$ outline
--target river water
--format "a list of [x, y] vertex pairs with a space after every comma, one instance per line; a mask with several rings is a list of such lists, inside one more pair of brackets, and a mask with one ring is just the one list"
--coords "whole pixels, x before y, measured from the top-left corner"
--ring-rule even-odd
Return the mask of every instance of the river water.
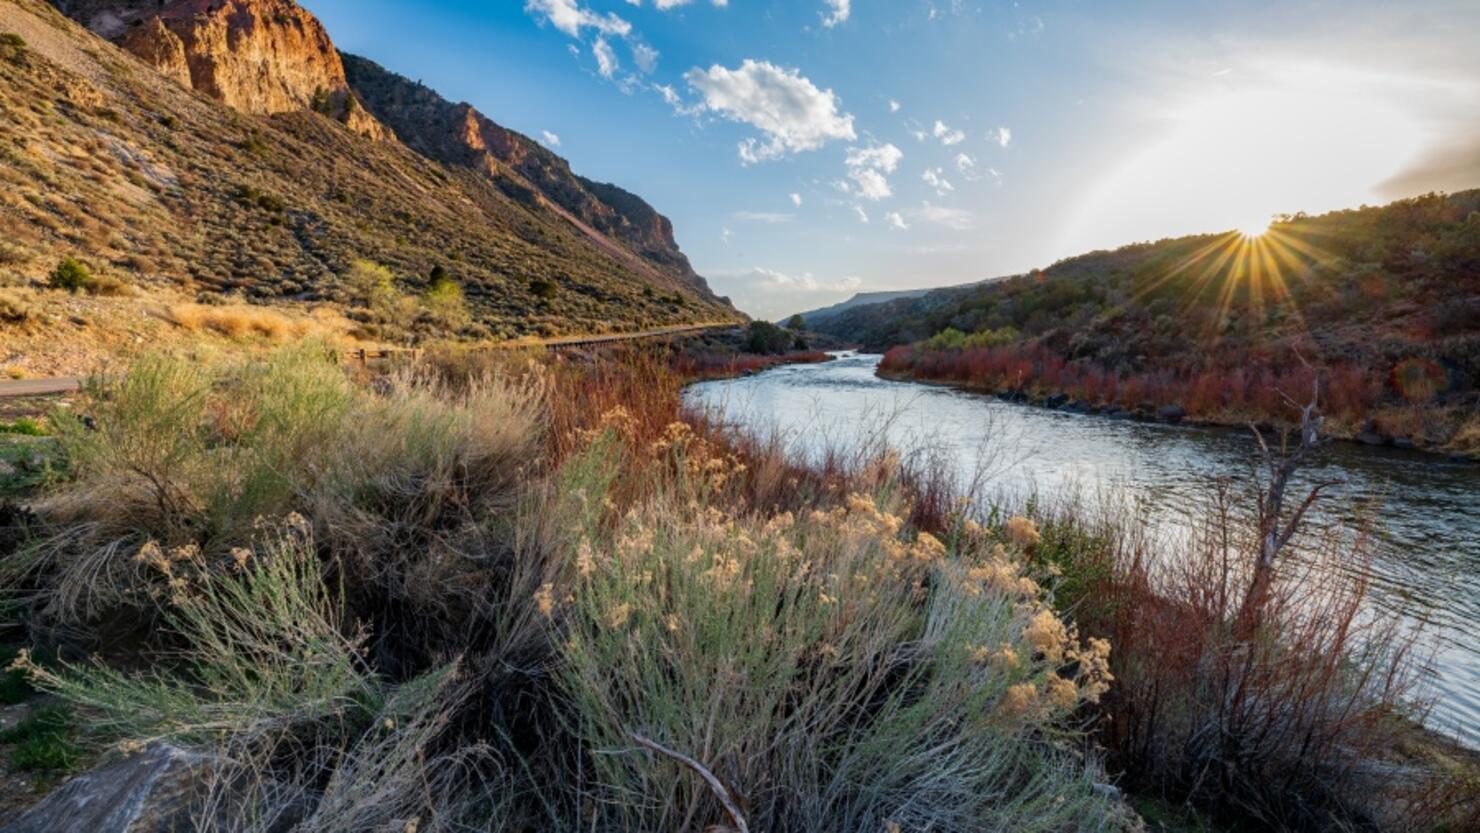
[[[1055, 411], [945, 387], [878, 379], [878, 356], [843, 353], [830, 363], [779, 367], [754, 376], [693, 385], [686, 394], [689, 405], [719, 411], [728, 422], [757, 433], [779, 432], [803, 455], [881, 438], [904, 454], [927, 448], [951, 461], [963, 481], [983, 482], [987, 495], [1011, 503], [1035, 494], [1050, 497], [1073, 493], [1092, 502], [1110, 494], [1148, 506], [1154, 524], [1174, 526], [1196, 516], [1208, 500], [1208, 483], [1219, 477], [1248, 479], [1259, 452], [1249, 431], [1157, 425]], [[1326, 447], [1301, 476], [1338, 483], [1316, 508], [1312, 523], [1356, 527], [1363, 506], [1380, 504], [1380, 543], [1368, 569], [1375, 615], [1396, 617], [1419, 630], [1434, 707], [1429, 725], [1480, 748], [1480, 465], [1448, 462], [1441, 457], [1337, 442]]]

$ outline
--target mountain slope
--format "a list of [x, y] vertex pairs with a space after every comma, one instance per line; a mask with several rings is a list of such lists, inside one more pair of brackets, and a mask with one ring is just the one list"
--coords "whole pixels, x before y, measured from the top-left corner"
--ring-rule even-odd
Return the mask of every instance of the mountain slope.
[[[846, 311], [859, 307], [881, 304], [897, 300], [919, 298], [937, 289], [917, 289], [915, 290], [904, 290], [861, 292], [844, 301], [828, 306], [799, 313], [810, 328], [819, 329], [822, 323], [836, 317]], [[783, 321], [792, 317], [786, 316]]]
[[508, 192], [534, 188], [515, 173], [503, 189], [479, 172], [430, 160], [392, 137], [369, 138], [310, 108], [260, 115], [238, 111], [201, 95], [70, 21], [40, 0], [0, 2], [0, 31], [16, 36], [0, 61], [0, 273], [8, 281], [40, 279], [66, 254], [131, 282], [172, 285], [213, 297], [235, 292], [256, 300], [345, 300], [342, 276], [354, 260], [367, 259], [390, 266], [407, 292], [422, 289], [432, 268], [441, 265], [465, 290], [476, 322], [465, 334], [495, 336], [629, 329], [737, 317], [732, 309], [678, 274], [634, 266], [634, 254], [618, 247], [597, 245], [561, 212], [541, 202], [511, 198]]
[[[542, 199], [566, 214], [599, 245], [608, 246], [614, 242], [647, 263], [634, 263], [634, 268], [655, 268], [708, 294], [708, 285], [696, 274], [674, 240], [671, 223], [640, 198], [616, 186], [591, 181], [572, 172], [568, 162], [526, 136], [502, 127], [466, 103], [452, 103], [423, 85], [389, 71], [367, 59], [345, 54], [343, 60], [349, 85], [377, 118], [391, 126], [407, 145], [433, 159], [479, 172], [518, 200]], [[526, 183], [536, 190], [533, 196], [523, 188]]]

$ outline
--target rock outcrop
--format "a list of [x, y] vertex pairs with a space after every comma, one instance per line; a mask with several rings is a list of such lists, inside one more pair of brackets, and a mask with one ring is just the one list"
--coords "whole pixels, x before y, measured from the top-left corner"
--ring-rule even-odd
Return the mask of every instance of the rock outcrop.
[[472, 168], [492, 179], [515, 199], [532, 200], [526, 185], [554, 206], [567, 213], [580, 229], [615, 244], [664, 274], [712, 298], [708, 285], [695, 271], [676, 243], [671, 222], [644, 200], [614, 185], [595, 182], [573, 173], [567, 161], [528, 137], [499, 125], [467, 103], [452, 103], [423, 85], [389, 71], [367, 59], [345, 54], [342, 58], [349, 86], [378, 120], [389, 126], [404, 143], [426, 156], [448, 164]]
[[59, 8], [176, 81], [240, 111], [258, 114], [271, 114], [312, 109], [341, 122], [356, 132], [378, 140], [393, 135], [360, 105], [347, 83], [340, 56], [319, 19], [290, 0], [68, 0], [61, 0]]
[[[220, 757], [185, 750], [166, 744], [156, 744], [137, 754], [101, 766], [71, 778], [14, 821], [0, 829], [0, 833], [182, 833], [203, 828], [208, 784], [225, 776], [226, 767]], [[241, 815], [241, 800], [228, 789], [216, 795], [208, 810], [219, 824]], [[261, 829], [286, 832], [299, 818], [302, 807], [290, 801], [283, 802], [276, 818], [262, 821]]]

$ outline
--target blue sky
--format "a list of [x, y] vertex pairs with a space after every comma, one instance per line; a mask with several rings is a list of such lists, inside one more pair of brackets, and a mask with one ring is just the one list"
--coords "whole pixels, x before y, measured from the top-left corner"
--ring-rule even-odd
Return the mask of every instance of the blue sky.
[[1344, 208], [1429, 190], [1480, 186], [1480, 4], [1471, 0], [1391, 3], [1362, 0], [1262, 2], [973, 2], [962, 0], [306, 0], [342, 49], [369, 57], [556, 148], [580, 173], [634, 190], [670, 217], [697, 270], [750, 314], [772, 317], [833, 302], [862, 290], [946, 285], [1019, 272], [1094, 248], [1181, 234], [1256, 227], [1277, 212]]

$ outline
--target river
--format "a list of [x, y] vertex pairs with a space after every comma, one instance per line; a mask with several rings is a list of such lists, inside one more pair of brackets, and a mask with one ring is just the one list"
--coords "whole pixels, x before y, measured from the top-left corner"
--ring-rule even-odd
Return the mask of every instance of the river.
[[[689, 405], [716, 410], [730, 423], [756, 433], [781, 432], [801, 455], [878, 436], [905, 454], [925, 447], [947, 456], [963, 480], [986, 477], [986, 492], [1009, 503], [1033, 495], [1108, 495], [1144, 503], [1156, 523], [1174, 526], [1206, 505], [1208, 483], [1217, 477], [1248, 478], [1259, 452], [1249, 431], [1149, 424], [1045, 409], [945, 387], [879, 379], [875, 373], [879, 356], [843, 353], [829, 363], [786, 366], [748, 377], [696, 384], [686, 394]], [[1323, 449], [1303, 477], [1337, 482], [1317, 509], [1313, 523], [1356, 526], [1362, 506], [1380, 503], [1380, 542], [1369, 566], [1375, 614], [1395, 616], [1419, 630], [1434, 707], [1429, 725], [1480, 749], [1480, 466], [1407, 451], [1334, 443]]]

